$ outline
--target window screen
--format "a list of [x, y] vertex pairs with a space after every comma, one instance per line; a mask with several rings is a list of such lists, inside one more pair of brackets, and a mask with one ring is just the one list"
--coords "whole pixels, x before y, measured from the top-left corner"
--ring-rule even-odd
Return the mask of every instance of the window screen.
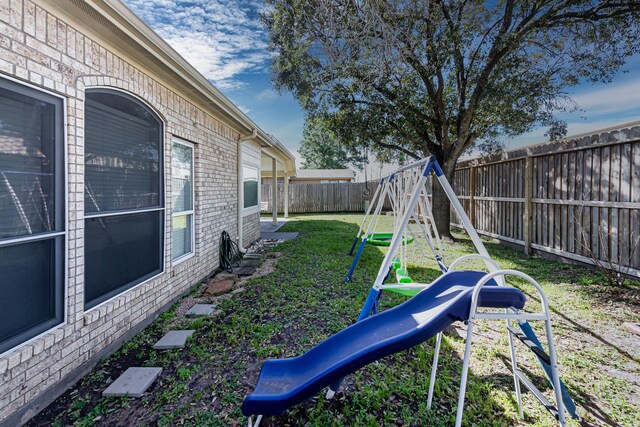
[[247, 166], [243, 166], [243, 180], [244, 202], [244, 208], [254, 207], [258, 205], [258, 170], [255, 168]]
[[85, 307], [90, 308], [157, 274], [162, 271], [164, 202], [162, 179], [162, 125], [158, 117], [147, 107], [135, 98], [119, 92], [107, 90], [91, 90], [86, 93], [85, 117]]
[[54, 170], [55, 164], [54, 153], [55, 105], [0, 87], [0, 238], [28, 235], [54, 230]]
[[172, 221], [172, 233], [173, 255], [173, 259], [178, 259], [193, 252], [192, 245], [192, 228], [193, 226], [192, 221], [193, 215], [181, 215], [179, 216], [173, 216]]
[[[63, 239], [45, 239], [39, 241], [23, 243], [0, 248], [0, 270], [2, 297], [0, 301], [0, 343], [7, 343], [13, 338], [22, 336], [23, 340], [17, 340], [16, 344], [51, 327], [60, 322], [61, 309], [60, 304], [62, 299], [59, 290], [61, 269], [56, 270], [56, 251], [63, 249], [58, 247]], [[7, 348], [0, 346], [0, 351]]]
[[146, 107], [129, 98], [119, 94], [98, 92], [100, 93], [88, 93], [85, 110], [85, 209], [87, 213], [116, 211], [161, 206], [161, 187], [159, 155], [161, 124]]
[[64, 175], [62, 117], [62, 99], [0, 78], [0, 353], [62, 322], [63, 313], [64, 221]]
[[85, 223], [85, 264], [86, 300], [89, 306], [93, 306], [129, 288], [132, 283], [138, 283], [161, 272], [162, 216], [155, 211], [136, 214], [101, 217], [88, 219]]

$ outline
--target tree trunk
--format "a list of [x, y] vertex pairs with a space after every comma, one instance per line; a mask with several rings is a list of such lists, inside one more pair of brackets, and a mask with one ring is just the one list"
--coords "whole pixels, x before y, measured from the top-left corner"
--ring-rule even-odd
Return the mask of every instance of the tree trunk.
[[[450, 203], [448, 198], [441, 185], [434, 176], [432, 191], [433, 191], [432, 206], [435, 223], [440, 236], [444, 238], [453, 239], [450, 230], [451, 215], [450, 208]], [[453, 179], [455, 168], [455, 161], [453, 162], [444, 162], [441, 166], [446, 178], [453, 187]]]

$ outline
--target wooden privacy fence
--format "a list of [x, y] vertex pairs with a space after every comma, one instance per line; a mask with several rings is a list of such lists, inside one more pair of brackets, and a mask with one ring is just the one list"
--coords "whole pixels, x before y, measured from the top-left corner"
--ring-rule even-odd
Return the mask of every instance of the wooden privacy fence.
[[[305, 184], [289, 184], [289, 213], [342, 212], [363, 212], [365, 207], [365, 201], [371, 201], [379, 182], [359, 183], [343, 183]], [[271, 184], [261, 184], [261, 212], [272, 212]], [[284, 184], [278, 184], [278, 212], [284, 212]], [[390, 209], [389, 201], [387, 199], [385, 208]], [[364, 194], [367, 187], [369, 188], [369, 194]]]
[[[523, 246], [527, 254], [535, 250], [593, 264], [593, 259], [629, 268], [628, 274], [640, 275], [640, 249], [638, 241], [640, 234], [640, 126], [636, 126], [560, 142], [534, 146], [458, 163], [453, 186], [478, 233]], [[456, 215], [452, 214], [453, 225], [460, 225]]]

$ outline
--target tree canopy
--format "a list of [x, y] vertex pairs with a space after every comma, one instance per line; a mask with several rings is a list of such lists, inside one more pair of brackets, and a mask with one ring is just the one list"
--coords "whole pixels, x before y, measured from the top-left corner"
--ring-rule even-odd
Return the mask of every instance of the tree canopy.
[[356, 155], [351, 154], [347, 144], [343, 144], [336, 136], [324, 120], [320, 118], [308, 117], [305, 123], [302, 142], [298, 151], [304, 159], [302, 166], [303, 169], [340, 169], [347, 168], [350, 163], [359, 168], [360, 157]]
[[[567, 129], [556, 117], [558, 112], [576, 107], [566, 94], [566, 89], [583, 81], [608, 82], [630, 56], [640, 49], [640, 2], [577, 0], [501, 0], [497, 1], [437, 0], [268, 0], [264, 20], [270, 32], [271, 47], [275, 54], [271, 75], [277, 88], [291, 91], [308, 113], [325, 116], [342, 141], [352, 144], [368, 144], [372, 150], [383, 148], [415, 158], [435, 155], [450, 181], [458, 158], [472, 147], [499, 148], [502, 137], [521, 134], [541, 125], [550, 127], [549, 135], [554, 138], [562, 137]], [[434, 212], [439, 229], [448, 234], [449, 214], [448, 203], [441, 192], [434, 191]]]

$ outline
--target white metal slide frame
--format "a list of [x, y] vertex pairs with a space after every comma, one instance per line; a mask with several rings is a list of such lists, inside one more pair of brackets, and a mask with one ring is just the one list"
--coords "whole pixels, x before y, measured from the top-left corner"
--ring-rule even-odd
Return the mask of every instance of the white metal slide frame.
[[[561, 426], [565, 426], [565, 415], [554, 342], [552, 332], [548, 301], [540, 285], [535, 280], [525, 273], [515, 270], [498, 270], [486, 274], [475, 286], [473, 291], [468, 323], [459, 395], [456, 416], [456, 427], [462, 426], [462, 420], [472, 341], [474, 324], [478, 319], [489, 320], [524, 321], [537, 320], [544, 321], [545, 325], [549, 355], [551, 362], [552, 379], [557, 407], [557, 418]], [[492, 279], [506, 276], [515, 276], [525, 280], [535, 287], [540, 297], [542, 311], [537, 313], [525, 313], [515, 310], [511, 313], [491, 312], [477, 312], [480, 290]], [[513, 343], [510, 339], [510, 346], [512, 362], [512, 368], [515, 384], [519, 414], [522, 418], [523, 414], [520, 389], [520, 382], [532, 391], [540, 399], [538, 389], [531, 389], [529, 381], [517, 367]]]

